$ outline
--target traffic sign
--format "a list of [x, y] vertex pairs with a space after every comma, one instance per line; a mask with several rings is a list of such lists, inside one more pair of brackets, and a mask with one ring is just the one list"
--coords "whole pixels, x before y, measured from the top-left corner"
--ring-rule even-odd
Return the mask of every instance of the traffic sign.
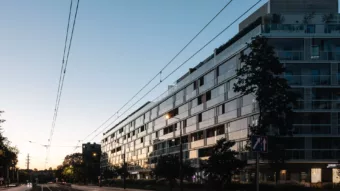
[[268, 137], [264, 136], [252, 136], [251, 139], [251, 143], [252, 151], [255, 152], [268, 152]]

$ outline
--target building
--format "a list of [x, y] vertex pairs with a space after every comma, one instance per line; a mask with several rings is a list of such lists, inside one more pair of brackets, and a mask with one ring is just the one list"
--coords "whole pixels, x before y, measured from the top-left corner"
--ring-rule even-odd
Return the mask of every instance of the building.
[[[336, 169], [332, 169], [340, 158], [340, 90], [340, 17], [338, 13], [338, 0], [270, 0], [238, 25], [240, 32], [223, 45], [214, 50], [213, 54], [193, 68], [176, 82], [159, 101], [148, 103], [130, 115], [105, 133], [102, 142], [102, 151], [107, 154], [109, 164], [122, 164], [124, 155], [129, 165], [130, 172], [138, 178], [147, 178], [146, 170], [154, 167], [158, 156], [166, 154], [179, 154], [179, 128], [183, 126], [184, 158], [198, 165], [198, 159], [208, 158], [209, 148], [219, 139], [223, 137], [237, 142], [233, 149], [243, 152], [249, 131], [247, 126], [256, 123], [257, 108], [254, 98], [250, 95], [242, 97], [233, 91], [233, 85], [235, 81], [235, 69], [240, 67], [239, 55], [243, 51], [248, 51], [245, 46], [254, 36], [261, 35], [268, 38], [270, 44], [274, 46], [280, 60], [285, 66], [287, 71], [284, 75], [294, 90], [301, 97], [295, 110], [294, 135], [287, 139], [286, 155], [289, 159], [286, 164], [286, 168], [278, 175], [282, 181], [291, 181], [311, 183], [324, 182], [339, 182]], [[273, 177], [273, 172], [267, 170], [264, 163], [261, 167], [261, 180], [268, 181]], [[239, 157], [247, 157], [249, 163], [253, 163], [251, 154], [244, 152]], [[249, 181], [250, 174], [246, 172], [239, 177], [243, 181]], [[169, 112], [176, 117], [167, 120], [164, 116]]]
[[82, 152], [83, 160], [85, 167], [85, 172], [87, 176], [86, 177], [88, 178], [88, 182], [95, 182], [97, 179], [98, 181], [98, 176], [100, 176], [101, 156], [101, 146], [100, 144], [92, 143], [94, 144], [88, 143], [84, 144], [82, 144]]

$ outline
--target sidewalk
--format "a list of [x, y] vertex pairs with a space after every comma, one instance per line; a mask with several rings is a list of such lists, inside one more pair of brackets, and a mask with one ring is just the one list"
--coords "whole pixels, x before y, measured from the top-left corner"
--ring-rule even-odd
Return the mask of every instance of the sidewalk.
[[82, 190], [87, 191], [153, 191], [153, 190], [137, 189], [128, 188], [124, 190], [123, 188], [117, 187], [107, 187], [91, 186], [85, 186], [75, 185], [70, 186], [73, 188]]

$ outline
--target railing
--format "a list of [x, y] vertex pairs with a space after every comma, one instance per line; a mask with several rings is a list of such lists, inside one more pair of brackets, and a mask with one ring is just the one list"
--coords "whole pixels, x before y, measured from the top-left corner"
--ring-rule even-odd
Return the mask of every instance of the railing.
[[[150, 157], [155, 156], [157, 156], [167, 154], [174, 152], [179, 152], [180, 148], [179, 150], [180, 146], [178, 145], [171, 147], [157, 150], [153, 151], [150, 155]], [[182, 146], [183, 150], [188, 150], [188, 143], [182, 144], [183, 148]]]
[[283, 77], [285, 77], [290, 85], [330, 85], [331, 80], [331, 76], [329, 75], [286, 75]]
[[303, 125], [305, 124], [297, 124], [293, 125], [293, 133], [296, 134], [331, 134], [331, 125], [327, 124], [309, 124]]
[[340, 60], [340, 52], [338, 51], [320, 51], [318, 55], [311, 55], [311, 59], [316, 60]]
[[310, 110], [308, 109], [317, 110], [321, 110], [340, 109], [340, 101], [338, 100], [309, 100], [311, 101], [303, 100], [299, 100], [301, 101], [297, 101], [297, 103], [294, 108], [295, 109], [303, 109]]
[[326, 100], [312, 100], [308, 101], [302, 100], [301, 101], [297, 101], [297, 103], [294, 109], [302, 109], [325, 110], [332, 109], [332, 101]]
[[281, 60], [304, 60], [304, 52], [302, 50], [292, 51], [282, 51], [278, 50], [277, 52], [276, 50], [277, 57]]
[[263, 33], [272, 33], [277, 32], [292, 33], [297, 34], [295, 33], [308, 34], [312, 34], [316, 33], [329, 34], [337, 33], [338, 35], [340, 32], [340, 24], [265, 24], [267, 25], [262, 25], [262, 29]]

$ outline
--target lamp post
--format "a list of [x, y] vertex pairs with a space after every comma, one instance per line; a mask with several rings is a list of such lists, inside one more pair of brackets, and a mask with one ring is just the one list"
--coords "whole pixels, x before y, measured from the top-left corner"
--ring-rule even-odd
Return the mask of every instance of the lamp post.
[[164, 117], [167, 119], [174, 118], [178, 120], [180, 125], [180, 157], [179, 155], [180, 159], [179, 173], [180, 185], [180, 191], [183, 191], [183, 154], [182, 137], [182, 124], [181, 119], [170, 115], [171, 114], [168, 114]]

